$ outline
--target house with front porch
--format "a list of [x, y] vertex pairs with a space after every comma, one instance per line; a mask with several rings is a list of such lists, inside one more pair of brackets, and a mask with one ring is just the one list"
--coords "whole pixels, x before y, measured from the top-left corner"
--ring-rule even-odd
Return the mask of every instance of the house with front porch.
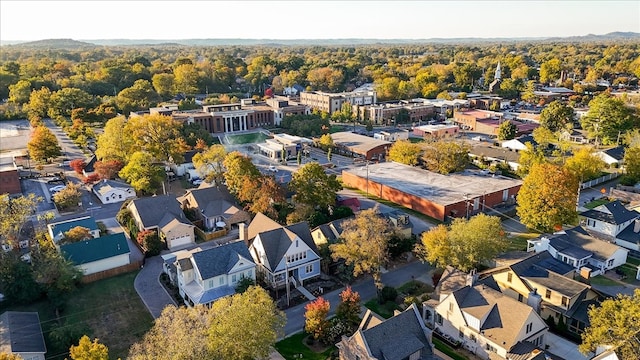
[[555, 258], [575, 268], [583, 277], [588, 278], [602, 274], [608, 270], [612, 269], [625, 264], [627, 260], [628, 250], [615, 244], [596, 238], [587, 232], [584, 228], [578, 226], [573, 228], [557, 232], [551, 235], [542, 235], [541, 237], [527, 241], [527, 252], [539, 252], [548, 251]]
[[640, 252], [640, 213], [635, 210], [629, 210], [618, 200], [606, 204], [603, 204], [593, 209], [580, 213], [581, 223], [583, 227], [598, 236], [609, 241], [615, 241], [616, 244], [630, 250]]
[[176, 258], [177, 283], [180, 295], [184, 299], [184, 303], [189, 306], [200, 305], [209, 305], [220, 298], [235, 294], [235, 290], [242, 278], [248, 278], [255, 281], [255, 265], [244, 241], [236, 241], [227, 244], [204, 250], [198, 249], [193, 250], [188, 256], [180, 256]]
[[240, 223], [240, 239], [248, 243], [249, 251], [256, 265], [258, 274], [269, 287], [276, 288], [284, 287], [288, 282], [296, 287], [303, 285], [307, 281], [320, 276], [320, 257], [316, 246], [314, 242], [307, 222], [302, 222], [286, 226], [282, 226], [262, 213], [258, 213], [247, 228]]
[[132, 186], [124, 182], [113, 180], [103, 179], [103, 180], [93, 185], [91, 189], [94, 194], [98, 197], [102, 204], [106, 204], [122, 202], [128, 199], [136, 198], [136, 192]]
[[148, 230], [152, 230], [157, 231], [160, 238], [165, 241], [169, 250], [195, 243], [194, 226], [185, 216], [175, 195], [160, 195], [151, 197], [136, 199], [130, 202], [127, 206], [139, 231]]

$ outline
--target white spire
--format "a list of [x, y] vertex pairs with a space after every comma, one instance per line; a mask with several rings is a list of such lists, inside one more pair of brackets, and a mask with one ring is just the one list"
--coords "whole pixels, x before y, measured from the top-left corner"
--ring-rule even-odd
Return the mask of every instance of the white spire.
[[495, 71], [495, 77], [493, 78], [497, 79], [501, 79], [501, 67], [500, 60]]

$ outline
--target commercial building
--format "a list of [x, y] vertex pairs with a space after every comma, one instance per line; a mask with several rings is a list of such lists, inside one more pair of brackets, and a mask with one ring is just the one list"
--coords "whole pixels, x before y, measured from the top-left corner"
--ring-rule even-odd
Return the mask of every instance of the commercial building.
[[360, 106], [376, 104], [377, 100], [377, 96], [375, 90], [359, 90], [359, 91], [336, 93], [330, 93], [318, 91], [304, 92], [300, 93], [300, 103], [325, 112], [331, 114], [341, 110], [344, 103], [349, 103], [353, 106]]
[[466, 170], [462, 172], [447, 175], [443, 175], [415, 167], [393, 162], [373, 164], [354, 169], [342, 170], [342, 180], [345, 186], [354, 187], [432, 217], [443, 222], [448, 217], [464, 217], [505, 205], [515, 203], [515, 198], [522, 184], [522, 181], [498, 175], [491, 175], [481, 171]]
[[367, 160], [382, 160], [386, 158], [386, 155], [392, 143], [388, 141], [374, 139], [370, 137], [349, 132], [337, 132], [339, 133], [330, 134], [333, 140], [336, 153], [354, 157], [361, 157]]

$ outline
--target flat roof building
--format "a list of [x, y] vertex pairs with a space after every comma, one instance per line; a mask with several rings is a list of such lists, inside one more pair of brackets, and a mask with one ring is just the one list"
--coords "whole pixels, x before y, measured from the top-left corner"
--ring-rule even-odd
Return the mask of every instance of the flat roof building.
[[337, 153], [349, 156], [358, 157], [363, 157], [368, 160], [382, 160], [384, 159], [392, 143], [388, 141], [374, 139], [370, 137], [349, 132], [339, 132], [331, 134]]

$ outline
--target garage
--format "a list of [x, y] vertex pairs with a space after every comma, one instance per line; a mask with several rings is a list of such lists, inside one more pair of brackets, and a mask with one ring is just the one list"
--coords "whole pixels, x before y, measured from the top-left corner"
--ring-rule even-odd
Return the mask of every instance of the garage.
[[191, 244], [192, 242], [191, 236], [187, 235], [183, 236], [172, 239], [168, 245], [171, 248], [173, 248]]

